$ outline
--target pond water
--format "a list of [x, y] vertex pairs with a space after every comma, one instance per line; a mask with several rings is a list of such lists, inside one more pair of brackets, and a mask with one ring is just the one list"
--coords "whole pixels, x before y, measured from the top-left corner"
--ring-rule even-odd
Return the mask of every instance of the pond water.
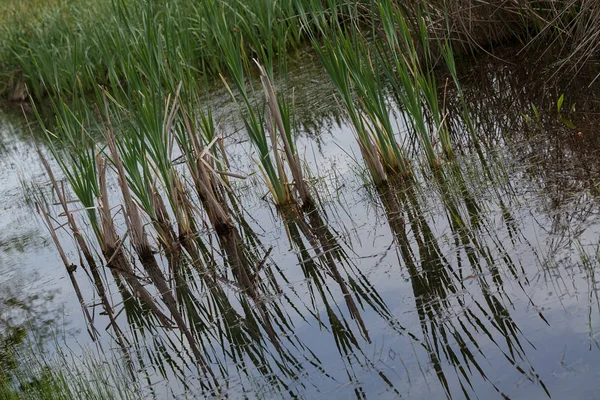
[[[212, 324], [197, 329], [213, 378], [208, 378], [194, 364], [185, 340], [173, 329], [161, 329], [154, 319], [147, 324], [134, 322], [116, 285], [105, 274], [122, 329], [128, 333], [136, 372], [149, 398], [200, 398], [213, 395], [256, 398], [477, 398], [595, 398], [600, 388], [600, 302], [598, 296], [599, 241], [600, 137], [596, 134], [600, 113], [600, 85], [591, 82], [598, 66], [591, 65], [575, 80], [563, 81], [542, 68], [538, 58], [512, 57], [510, 48], [496, 57], [484, 55], [462, 66], [462, 80], [484, 151], [470, 144], [465, 131], [460, 159], [433, 173], [420, 173], [416, 183], [398, 183], [383, 191], [368, 185], [354, 134], [339, 112], [326, 76], [311, 53], [300, 53], [297, 64], [290, 68], [288, 87], [295, 89], [297, 116], [302, 129], [298, 138], [320, 205], [309, 213], [278, 212], [270, 203], [237, 114], [223, 89], [212, 94], [216, 118], [230, 151], [231, 171], [249, 176], [232, 184], [244, 209], [244, 237], [261, 261], [262, 297], [258, 303], [225, 278], [220, 281], [229, 304], [218, 309], [205, 286], [189, 283], [196, 310], [213, 316]], [[9, 306], [11, 298], [38, 305], [33, 318], [57, 319], [67, 344], [119, 349], [105, 329], [109, 321], [93, 305], [99, 302], [83, 267], [74, 272], [101, 337], [93, 344], [79, 303], [62, 262], [29, 197], [28, 182], [46, 182], [28, 128], [17, 110], [0, 112], [0, 299]], [[269, 310], [274, 339], [264, 321], [242, 321], [248, 326], [256, 324], [255, 337], [229, 323], [228, 306], [237, 315], [259, 315], [264, 304]], [[80, 263], [72, 238], [61, 232], [61, 241], [73, 263]], [[558, 98], [565, 93], [562, 115], [556, 112]], [[532, 103], [540, 112], [534, 116]]]

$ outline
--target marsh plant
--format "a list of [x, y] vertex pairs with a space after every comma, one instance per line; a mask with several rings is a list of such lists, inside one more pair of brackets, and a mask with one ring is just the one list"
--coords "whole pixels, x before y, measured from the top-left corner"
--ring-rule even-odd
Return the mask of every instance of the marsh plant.
[[[366, 304], [398, 332], [384, 303], [328, 225], [297, 138], [302, 134], [295, 110], [294, 88], [288, 86], [287, 53], [309, 43], [327, 74], [344, 117], [352, 127], [363, 160], [383, 204], [402, 260], [408, 267], [424, 338], [420, 343], [427, 351], [447, 394], [451, 393], [440, 360], [445, 356], [458, 375], [463, 390], [471, 385], [466, 370], [474, 369], [486, 375], [467, 348], [473, 330], [483, 319], [499, 321], [493, 326], [506, 337], [508, 350], [500, 349], [515, 364], [526, 358], [517, 326], [493, 289], [501, 290], [501, 278], [491, 254], [504, 252], [478, 240], [485, 227], [476, 198], [457, 162], [466, 141], [484, 161], [480, 137], [485, 125], [473, 117], [474, 103], [463, 89], [458, 58], [511, 37], [523, 42], [523, 49], [555, 41], [563, 58], [582, 62], [600, 48], [597, 19], [600, 9], [594, 2], [528, 1], [396, 1], [287, 0], [115, 1], [55, 3], [45, 16], [32, 13], [29, 21], [0, 28], [0, 67], [7, 78], [0, 91], [16, 101], [28, 100], [44, 138], [37, 150], [49, 181], [35, 190], [35, 203], [61, 258], [83, 312], [90, 338], [97, 341], [102, 333], [93, 307], [99, 307], [129, 369], [136, 365], [132, 353], [151, 359], [159, 353], [171, 369], [197, 370], [207, 393], [218, 397], [228, 388], [219, 378], [228, 375], [232, 362], [238, 375], [251, 380], [253, 370], [279, 391], [295, 396], [298, 392], [285, 383], [302, 376], [301, 360], [318, 369], [321, 361], [294, 335], [294, 317], [304, 318], [297, 301], [308, 309], [332, 334], [340, 354], [348, 360], [371, 336], [361, 313]], [[464, 248], [464, 256], [475, 274], [488, 270], [494, 280], [476, 279], [487, 307], [479, 305], [483, 318], [469, 313], [449, 328], [440, 322], [462, 281], [443, 254], [437, 239], [416, 198], [418, 176], [429, 176], [429, 184], [439, 192], [453, 239]], [[248, 222], [243, 196], [232, 183], [250, 173], [259, 173], [289, 238], [309, 288], [309, 305], [289, 288], [289, 282]], [[254, 170], [241, 173], [230, 166], [231, 144], [219, 129], [208, 93], [216, 86], [225, 88], [243, 124], [243, 134], [251, 143]], [[91, 305], [75, 275], [76, 263], [86, 272], [97, 304]], [[337, 305], [327, 284], [332, 281], [342, 294], [344, 307]], [[64, 249], [65, 235], [75, 243], [75, 256]], [[459, 350], [439, 341], [450, 334], [456, 339]], [[316, 304], [324, 304], [328, 321], [320, 321]], [[171, 355], [182, 352], [182, 366], [172, 361]], [[509, 272], [517, 268], [510, 258], [503, 259]], [[346, 372], [358, 381], [349, 361]], [[158, 368], [163, 377], [169, 376], [164, 364]], [[384, 373], [380, 374], [388, 386], [395, 390]], [[2, 13], [0, 22], [8, 20], [10, 13]], [[495, 171], [483, 167], [490, 179]]]

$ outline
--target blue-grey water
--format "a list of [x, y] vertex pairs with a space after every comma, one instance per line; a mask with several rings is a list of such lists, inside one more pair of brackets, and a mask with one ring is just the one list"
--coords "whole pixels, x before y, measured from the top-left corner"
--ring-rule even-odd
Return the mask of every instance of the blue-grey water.
[[[293, 229], [271, 204], [236, 112], [224, 91], [214, 92], [215, 118], [226, 140], [233, 172], [249, 176], [232, 184], [245, 210], [244, 217], [267, 255], [266, 265], [274, 272], [281, 292], [265, 295], [266, 304], [280, 307], [283, 324], [275, 327], [284, 349], [279, 353], [266, 337], [260, 361], [234, 359], [212, 335], [204, 336], [223, 396], [258, 398], [405, 398], [409, 399], [478, 398], [541, 399], [596, 398], [600, 385], [600, 307], [596, 273], [600, 271], [599, 169], [597, 161], [600, 142], [596, 139], [599, 93], [584, 74], [580, 83], [540, 83], [529, 68], [485, 58], [464, 67], [465, 87], [485, 149], [481, 158], [465, 137], [461, 155], [436, 173], [425, 172], [424, 161], [415, 155], [416, 184], [396, 183], [381, 193], [369, 184], [352, 129], [339, 114], [325, 75], [308, 55], [296, 69], [289, 86], [296, 88], [298, 116], [302, 127], [298, 142], [319, 202], [318, 220], [302, 217], [308, 229], [294, 236]], [[98, 346], [117, 349], [104, 329], [108, 321], [92, 305], [99, 302], [83, 267], [75, 273], [102, 337], [97, 344], [91, 343], [79, 304], [61, 260], [32, 201], [31, 191], [48, 185], [28, 128], [19, 110], [9, 106], [0, 113], [0, 299], [4, 305], [0, 317], [35, 321], [52, 320], [71, 352], [84, 353]], [[161, 332], [177, 344], [161, 355], [150, 336], [137, 335], [138, 356], [146, 362], [136, 373], [148, 377], [143, 388], [149, 398], [200, 398], [216, 394], [202, 387], [204, 376], [193, 367], [177, 332]], [[326, 258], [306, 236], [326, 227], [330, 244], [344, 252], [335, 262], [358, 305], [359, 317], [352, 316], [338, 283], [327, 270]], [[297, 243], [304, 243], [310, 258], [318, 264], [322, 283], [305, 275]], [[567, 116], [577, 128], [568, 128], [551, 108], [564, 90], [566, 101], [576, 106]], [[71, 262], [80, 263], [73, 240], [65, 231], [58, 232]], [[10, 299], [36, 304], [34, 312], [24, 313]], [[531, 103], [543, 110], [541, 121], [531, 121]], [[222, 283], [231, 300], [241, 295], [234, 285]], [[117, 311], [123, 308], [114, 284], [109, 284]], [[118, 319], [126, 331], [129, 324], [123, 312]]]

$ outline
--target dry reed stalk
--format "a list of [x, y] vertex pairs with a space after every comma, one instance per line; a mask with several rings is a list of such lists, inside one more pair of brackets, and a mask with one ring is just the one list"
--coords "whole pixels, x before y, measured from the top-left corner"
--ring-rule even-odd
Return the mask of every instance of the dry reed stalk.
[[118, 152], [108, 109], [108, 102], [104, 93], [106, 125], [105, 130], [105, 136], [110, 153], [117, 172], [118, 180], [125, 208], [125, 220], [131, 239], [131, 243], [139, 258], [142, 265], [157, 289], [163, 301], [169, 310], [178, 327], [187, 340], [197, 362], [205, 374], [211, 374], [214, 378], [214, 373], [202, 356], [196, 341], [179, 310], [175, 299], [155, 257], [145, 232], [143, 221], [128, 185], [125, 169]]
[[197, 211], [195, 207], [191, 203], [186, 192], [181, 178], [174, 173], [171, 179], [172, 185], [172, 189], [174, 196], [174, 213], [178, 228], [178, 241], [192, 258], [192, 264], [197, 267], [199, 262], [203, 258], [201, 254], [198, 250], [193, 239], [196, 235], [197, 230], [196, 223], [194, 216]]
[[[520, 52], [528, 51], [532, 48], [537, 47], [546, 51], [554, 48], [559, 50], [561, 59], [558, 64], [555, 73], [577, 72], [580, 67], [600, 50], [600, 3], [596, 0], [543, 0], [539, 1], [525, 0], [421, 0], [410, 2], [394, 0], [395, 7], [403, 7], [405, 16], [415, 27], [417, 19], [423, 17], [424, 10], [428, 19], [427, 28], [431, 35], [442, 42], [449, 39], [457, 53], [489, 52], [495, 46], [501, 45], [513, 40], [519, 40], [524, 44]], [[430, 48], [433, 55], [432, 59], [438, 58], [440, 50], [435, 45]]]
[[190, 257], [192, 266], [198, 271], [206, 282], [210, 291], [218, 285], [216, 276], [214, 270], [208, 271], [204, 266], [203, 260], [210, 265], [216, 263], [210, 254], [198, 248], [203, 246], [197, 242], [197, 224], [194, 215], [199, 212], [196, 207], [192, 204], [184, 188], [183, 183], [178, 175], [172, 177], [175, 200], [175, 213], [179, 230], [179, 234], [178, 239], [180, 244]]
[[[186, 157], [186, 164], [191, 175], [197, 193], [217, 233], [220, 231], [227, 232], [233, 229], [233, 223], [230, 216], [226, 201], [220, 188], [222, 187], [222, 180], [217, 172], [213, 167], [213, 161], [209, 152], [211, 147], [219, 140], [216, 137], [207, 147], [202, 144], [192, 126], [186, 112], [182, 110], [181, 114], [183, 119], [185, 129], [188, 137], [191, 141], [194, 157]], [[171, 180], [171, 189], [176, 193], [181, 204], [188, 204], [183, 186], [176, 172], [171, 169], [171, 177], [176, 179]], [[175, 112], [180, 109], [178, 105], [179, 93], [181, 86], [181, 82], [178, 86], [175, 98], [172, 106], [164, 125], [165, 129], [169, 131], [175, 117]], [[179, 143], [181, 151], [185, 153], [183, 146]]]
[[[203, 204], [209, 215], [209, 218], [218, 236], [220, 245], [223, 249], [227, 257], [228, 263], [231, 265], [233, 274], [242, 292], [250, 298], [255, 304], [262, 318], [266, 332], [272, 342], [278, 351], [282, 351], [282, 347], [273, 327], [264, 301], [257, 290], [256, 277], [252, 272], [250, 263], [246, 255], [237, 229], [233, 224], [231, 219], [227, 214], [225, 219], [221, 217], [226, 210], [220, 206], [222, 203], [216, 203], [216, 193], [208, 192], [210, 196], [203, 199]], [[212, 188], [214, 186], [207, 183], [205, 183], [200, 186]], [[209, 175], [203, 174], [206, 179]]]
[[[214, 264], [212, 256], [200, 251], [194, 239], [196, 229], [194, 215], [195, 209], [188, 198], [181, 180], [178, 176], [172, 178], [175, 196], [175, 205], [177, 209], [176, 213], [178, 222], [178, 226], [180, 230], [179, 241], [192, 260], [191, 265], [197, 270], [207, 286], [213, 297], [217, 300], [226, 296], [222, 289], [214, 270], [208, 271], [204, 266], [202, 260], [210, 256], [209, 263]], [[229, 308], [226, 312], [230, 312], [236, 314], [236, 320], [238, 315], [233, 308]]]
[[99, 181], [100, 197], [98, 200], [98, 211], [100, 216], [102, 227], [102, 232], [101, 249], [107, 262], [107, 267], [116, 272], [126, 281], [136, 295], [141, 299], [142, 303], [148, 307], [165, 327], [172, 327], [172, 322], [160, 309], [152, 296], [144, 287], [134, 273], [133, 268], [123, 249], [121, 240], [119, 238], [110, 211], [109, 197], [107, 188], [106, 171], [107, 167], [105, 158], [99, 155], [96, 159]]
[[175, 254], [180, 252], [177, 238], [178, 236], [174, 229], [166, 206], [162, 198], [158, 191], [158, 188], [153, 184], [150, 190], [153, 210], [155, 214], [153, 217], [153, 225], [159, 236], [159, 239], [164, 250], [168, 254]]
[[251, 266], [246, 256], [238, 231], [233, 222], [225, 197], [220, 189], [223, 185], [217, 172], [212, 168], [207, 149], [202, 145], [196, 136], [187, 117], [184, 112], [183, 117], [185, 126], [192, 141], [195, 157], [195, 163], [188, 160], [187, 164], [191, 174], [194, 185], [212, 226], [226, 255], [240, 289], [255, 303], [263, 320], [266, 331], [270, 339], [278, 351], [282, 350], [281, 346], [269, 317], [264, 302], [256, 289], [255, 277], [250, 270]]
[[56, 231], [50, 219], [48, 211], [45, 207], [42, 206], [42, 202], [36, 200], [36, 207], [38, 211], [43, 218], [53, 241], [67, 272], [81, 307], [83, 313], [89, 325], [88, 325], [87, 330], [92, 340], [95, 341], [98, 339], [98, 333], [94, 325], [94, 322], [85, 303], [82, 293], [74, 274], [76, 266], [68, 261], [68, 259], [56, 234]]
[[[239, 264], [243, 264], [237, 250], [237, 243], [239, 239], [237, 231], [229, 214], [229, 210], [223, 192], [219, 190], [221, 186], [215, 170], [211, 168], [212, 159], [208, 156], [208, 147], [203, 146], [195, 133], [185, 112], [182, 115], [187, 134], [191, 140], [194, 157], [186, 157], [186, 163], [198, 196], [208, 216], [210, 222], [217, 235], [229, 261], [234, 265], [234, 275], [241, 275], [235, 271], [244, 270]], [[187, 199], [181, 180], [177, 179], [174, 181], [174, 188], [179, 204], [184, 206], [187, 215], [186, 222], [193, 222], [193, 208]], [[183, 236], [183, 245], [195, 261], [201, 259], [200, 253], [191, 240], [192, 233], [190, 224], [186, 223], [187, 230]], [[208, 281], [209, 290], [214, 291], [219, 285], [214, 274], [207, 274], [206, 271], [200, 271], [205, 273], [205, 277]], [[198, 266], [197, 261], [193, 264]]]
[[175, 289], [174, 281], [174, 277], [179, 271], [182, 258], [182, 247], [177, 234], [174, 230], [171, 220], [164, 202], [155, 185], [153, 185], [150, 192], [151, 196], [152, 205], [154, 212], [152, 219], [153, 225], [158, 236], [160, 244], [163, 249], [168, 261], [170, 273], [171, 288]]
[[197, 193], [217, 234], [226, 234], [234, 229], [234, 226], [227, 207], [227, 203], [218, 189], [220, 185], [216, 173], [210, 166], [211, 161], [207, 153], [208, 149], [202, 146], [195, 133], [192, 129], [188, 119], [184, 113], [184, 121], [188, 134], [191, 139], [195, 156], [194, 163], [188, 159], [187, 165], [192, 177], [193, 182]]
[[[274, 120], [278, 130], [279, 130], [287, 160], [294, 179], [295, 185], [303, 205], [307, 206], [314, 203], [304, 178], [298, 154], [294, 153], [287, 137], [282, 115], [278, 106], [277, 97], [276, 92], [270, 79], [264, 67], [255, 59], [254, 61], [259, 68], [261, 80], [266, 99], [270, 112], [271, 118]], [[274, 155], [277, 161], [278, 159], [277, 152], [278, 142], [275, 129], [270, 128], [269, 132], [272, 138]]]
[[170, 179], [172, 187], [171, 190], [174, 196], [173, 203], [173, 210], [177, 224], [178, 231], [178, 235], [177, 239], [181, 242], [183, 238], [191, 237], [194, 231], [192, 227], [194, 220], [192, 211], [193, 207], [190, 203], [182, 181], [180, 177], [176, 172], [172, 170]]
[[272, 122], [272, 118], [273, 118], [271, 114], [267, 114], [265, 117], [265, 126], [271, 140], [271, 145], [275, 162], [280, 179], [285, 183], [286, 198], [288, 202], [290, 198], [290, 192], [289, 188], [287, 175], [285, 169], [283, 161], [283, 157], [284, 156], [280, 155], [279, 144], [277, 137], [275, 128]]
[[[376, 185], [384, 184], [388, 179], [379, 151], [370, 135], [366, 139], [366, 144], [364, 140], [358, 140], [360, 150], [362, 155], [370, 169], [374, 169], [371, 175], [373, 178]], [[360, 117], [363, 121], [364, 126], [368, 126], [365, 116], [361, 114]]]
[[90, 269], [96, 290], [100, 298], [104, 309], [110, 321], [110, 325], [115, 333], [119, 345], [126, 356], [128, 353], [128, 342], [116, 321], [113, 310], [107, 295], [98, 267], [92, 254], [76, 222], [72, 212], [68, 209], [68, 203], [64, 192], [64, 188], [59, 189], [57, 181], [49, 164], [38, 147], [35, 148], [41, 161], [46, 170], [51, 182], [53, 188], [58, 198], [71, 230], [76, 241]]

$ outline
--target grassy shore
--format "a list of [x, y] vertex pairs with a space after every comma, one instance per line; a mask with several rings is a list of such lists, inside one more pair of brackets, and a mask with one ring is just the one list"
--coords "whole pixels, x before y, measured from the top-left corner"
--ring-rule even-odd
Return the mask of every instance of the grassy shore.
[[[214, 75], [226, 69], [227, 58], [218, 44], [228, 37], [242, 42], [245, 57], [283, 57], [284, 50], [298, 46], [318, 30], [311, 24], [307, 25], [300, 19], [305, 12], [319, 24], [343, 23], [355, 18], [361, 19], [364, 28], [378, 30], [381, 26], [381, 2], [366, 0], [351, 2], [344, 0], [284, 0], [276, 2], [264, 2], [256, 0], [211, 0], [199, 2], [188, 2], [179, 0], [159, 1], [135, 1], [41, 0], [22, 2], [11, 0], [3, 0], [0, 6], [0, 94], [19, 100], [25, 96], [23, 82], [37, 99], [49, 91], [70, 91], [76, 79], [87, 89], [96, 84], [106, 84], [117, 60], [125, 59], [148, 38], [148, 33], [168, 42], [173, 51], [183, 52], [188, 67], [201, 74], [208, 73]], [[463, 51], [485, 51], [508, 40], [521, 40], [526, 48], [553, 43], [562, 49], [563, 59], [584, 60], [599, 50], [600, 38], [596, 22], [600, 19], [600, 6], [596, 2], [551, 0], [538, 1], [524, 0], [509, 2], [496, 0], [474, 1], [439, 0], [432, 2], [404, 2], [393, 0], [392, 4], [401, 8], [411, 22], [424, 18], [431, 37], [453, 39], [456, 49]], [[145, 18], [152, 18], [152, 32], [145, 31]]]

